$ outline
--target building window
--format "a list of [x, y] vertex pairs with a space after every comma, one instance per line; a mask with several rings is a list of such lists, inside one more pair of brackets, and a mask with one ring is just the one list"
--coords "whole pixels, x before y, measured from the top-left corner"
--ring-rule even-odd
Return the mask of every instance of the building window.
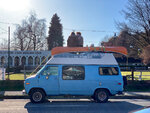
[[36, 56], [35, 59], [35, 65], [39, 65], [40, 63], [40, 58]]
[[33, 65], [33, 58], [30, 56], [28, 59], [28, 65]]
[[18, 56], [16, 57], [15, 58], [15, 66], [19, 66], [20, 60]]
[[11, 56], [9, 56], [9, 65], [12, 66], [13, 62], [13, 60]]
[[3, 55], [1, 58], [1, 65], [4, 66], [6, 62], [5, 57]]
[[43, 66], [46, 62], [46, 57], [43, 56], [41, 60], [43, 61], [41, 61], [42, 63]]
[[58, 67], [56, 66], [48, 66], [48, 68], [47, 66], [45, 70], [44, 68], [44, 72], [43, 70], [42, 75], [48, 75], [46, 76], [53, 75], [58, 75]]
[[63, 74], [62, 75], [63, 80], [84, 80], [85, 76], [85, 70], [83, 66], [63, 66], [62, 71]]
[[25, 65], [26, 65], [26, 57], [23, 56], [21, 60], [22, 64], [21, 62], [22, 66]]
[[99, 74], [102, 75], [118, 75], [119, 74], [118, 67], [100, 67], [99, 70]]

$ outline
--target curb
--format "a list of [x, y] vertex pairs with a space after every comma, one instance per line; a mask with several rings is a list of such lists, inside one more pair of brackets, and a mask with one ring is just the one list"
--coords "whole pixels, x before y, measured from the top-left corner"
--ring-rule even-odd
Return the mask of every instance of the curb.
[[0, 99], [29, 99], [29, 96], [0, 96]]
[[[150, 99], [150, 96], [111, 96], [110, 99]], [[29, 99], [29, 96], [4, 96], [0, 95], [0, 99]], [[81, 98], [67, 98], [63, 97], [65, 98], [61, 97], [54, 97], [50, 98], [50, 97], [47, 99], [83, 99]], [[87, 99], [89, 99], [88, 97]]]

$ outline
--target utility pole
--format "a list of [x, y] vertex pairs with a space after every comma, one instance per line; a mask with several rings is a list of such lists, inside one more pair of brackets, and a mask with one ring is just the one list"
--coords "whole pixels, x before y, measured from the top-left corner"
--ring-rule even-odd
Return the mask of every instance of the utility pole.
[[9, 74], [10, 62], [10, 25], [8, 28], [8, 81], [9, 79]]

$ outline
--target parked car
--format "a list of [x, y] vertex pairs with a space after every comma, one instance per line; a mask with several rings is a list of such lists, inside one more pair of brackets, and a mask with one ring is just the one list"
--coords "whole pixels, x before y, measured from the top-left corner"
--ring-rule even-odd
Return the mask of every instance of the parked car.
[[26, 79], [25, 82], [25, 90], [26, 92], [30, 97], [31, 102], [36, 103], [42, 102], [44, 101], [46, 96], [56, 96], [63, 95], [84, 96], [90, 96], [97, 102], [107, 102], [110, 96], [117, 94], [122, 94], [123, 90], [123, 77], [122, 77], [120, 69], [116, 60], [112, 53], [96, 52], [81, 52], [77, 51], [79, 52], [63, 53], [57, 54], [52, 56], [51, 58], [42, 69], [38, 71], [36, 75]]

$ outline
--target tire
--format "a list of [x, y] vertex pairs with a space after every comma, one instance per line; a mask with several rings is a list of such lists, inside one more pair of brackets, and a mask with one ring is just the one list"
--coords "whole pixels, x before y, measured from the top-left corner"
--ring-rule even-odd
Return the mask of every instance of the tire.
[[35, 89], [31, 91], [30, 95], [30, 99], [32, 103], [40, 103], [44, 102], [45, 98], [45, 92], [44, 94], [43, 90], [39, 89]]
[[100, 89], [96, 91], [95, 94], [95, 101], [99, 103], [104, 103], [108, 101], [109, 97], [108, 91], [103, 89]]

